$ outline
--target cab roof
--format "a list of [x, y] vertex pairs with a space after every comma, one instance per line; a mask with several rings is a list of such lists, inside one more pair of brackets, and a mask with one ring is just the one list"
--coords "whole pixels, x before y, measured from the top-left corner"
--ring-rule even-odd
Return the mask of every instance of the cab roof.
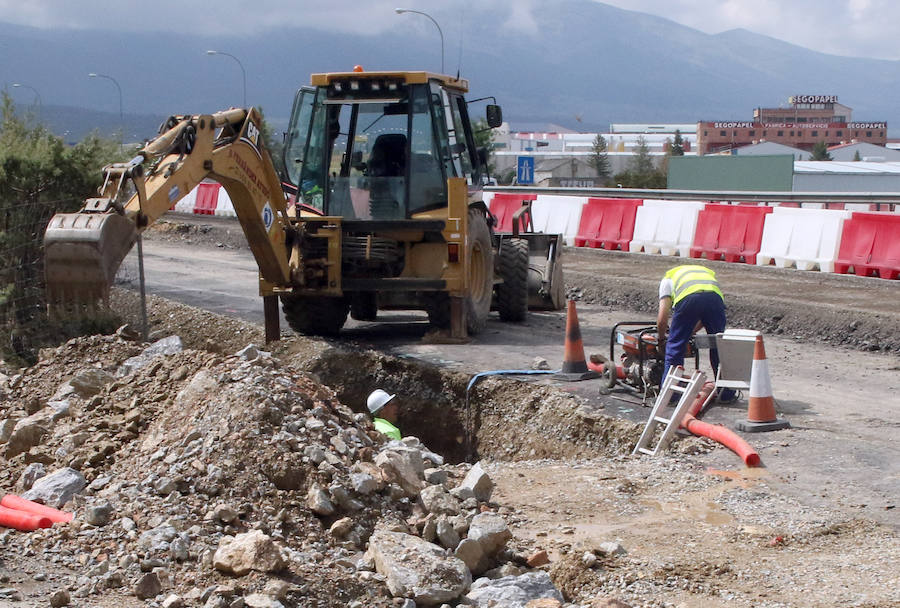
[[439, 81], [445, 88], [458, 90], [463, 93], [468, 93], [468, 79], [462, 79], [446, 75], [422, 71], [377, 71], [373, 72], [359, 71], [352, 72], [340, 72], [316, 73], [311, 75], [311, 85], [316, 86], [327, 86], [336, 81], [341, 81], [353, 79], [376, 79], [380, 78], [401, 80], [406, 84], [423, 84], [433, 80]]

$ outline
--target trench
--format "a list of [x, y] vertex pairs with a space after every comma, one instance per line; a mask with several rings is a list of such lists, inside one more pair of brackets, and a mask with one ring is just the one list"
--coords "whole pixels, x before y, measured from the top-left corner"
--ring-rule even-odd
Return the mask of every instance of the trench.
[[498, 376], [485, 377], [471, 389], [467, 404], [466, 391], [471, 375], [445, 370], [424, 361], [394, 357], [370, 350], [354, 350], [332, 347], [317, 354], [302, 366], [321, 383], [334, 390], [339, 400], [356, 412], [367, 413], [365, 402], [370, 391], [380, 388], [396, 395], [400, 408], [398, 427], [404, 436], [415, 435], [431, 450], [443, 456], [449, 463], [474, 462], [482, 458], [497, 460], [528, 460], [546, 458], [592, 458], [627, 454], [640, 434], [640, 426], [589, 408], [576, 397], [551, 385]]

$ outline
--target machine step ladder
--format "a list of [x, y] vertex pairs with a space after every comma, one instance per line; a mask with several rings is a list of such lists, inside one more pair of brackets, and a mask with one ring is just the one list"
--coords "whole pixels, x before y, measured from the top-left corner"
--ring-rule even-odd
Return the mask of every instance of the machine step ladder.
[[[647, 423], [632, 454], [642, 453], [654, 456], [666, 447], [679, 427], [682, 420], [705, 382], [705, 375], [702, 371], [696, 370], [691, 377], [684, 377], [684, 369], [680, 366], [670, 368], [656, 400]], [[673, 395], [678, 393], [682, 394], [670, 418], [666, 418], [661, 415], [662, 411], [667, 407]], [[665, 426], [654, 448], [649, 447], [656, 434], [656, 427], [661, 424]]]

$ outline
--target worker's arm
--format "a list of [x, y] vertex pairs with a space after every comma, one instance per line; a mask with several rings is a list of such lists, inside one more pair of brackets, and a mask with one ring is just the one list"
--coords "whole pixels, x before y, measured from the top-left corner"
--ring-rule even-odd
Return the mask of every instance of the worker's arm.
[[659, 299], [659, 307], [657, 319], [657, 329], [660, 342], [664, 340], [667, 334], [669, 325], [668, 325], [672, 304], [672, 298], [668, 296], [664, 296]]

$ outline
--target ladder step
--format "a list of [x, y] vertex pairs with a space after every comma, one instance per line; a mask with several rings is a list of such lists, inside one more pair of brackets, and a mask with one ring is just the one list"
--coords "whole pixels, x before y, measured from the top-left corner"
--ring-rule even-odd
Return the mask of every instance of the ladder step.
[[653, 455], [653, 451], [642, 447], [637, 449], [639, 450], [638, 451], [649, 455]]
[[671, 419], [663, 418], [665, 417], [655, 416], [654, 419], [656, 421], [665, 424], [669, 424], [671, 421]]

